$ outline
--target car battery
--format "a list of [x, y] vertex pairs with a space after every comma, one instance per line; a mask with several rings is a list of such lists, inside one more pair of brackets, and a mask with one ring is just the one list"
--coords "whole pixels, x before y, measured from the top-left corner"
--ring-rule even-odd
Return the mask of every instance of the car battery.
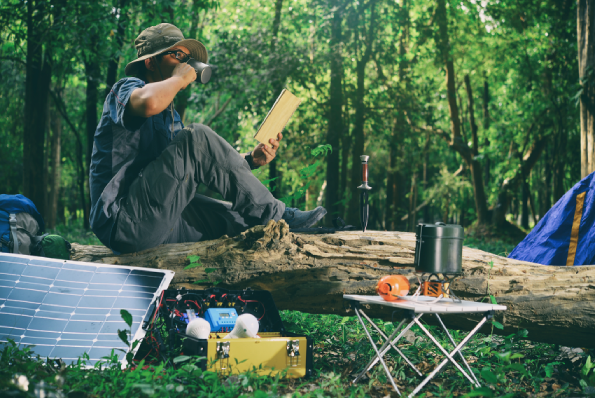
[[[203, 290], [190, 290], [182, 289], [169, 289], [165, 292], [160, 304], [159, 313], [169, 324], [170, 336], [170, 344], [177, 348], [181, 347], [181, 354], [186, 355], [204, 357], [200, 362], [202, 369], [224, 374], [236, 374], [247, 371], [255, 371], [262, 375], [274, 375], [281, 372], [291, 378], [308, 377], [313, 374], [313, 342], [311, 338], [286, 331], [270, 292], [262, 290], [229, 290], [221, 288], [214, 288]], [[232, 329], [238, 316], [246, 313], [254, 315], [259, 321], [259, 332], [256, 338], [225, 338]], [[208, 339], [199, 339], [185, 334], [189, 312], [205, 319], [211, 324], [211, 332]]]

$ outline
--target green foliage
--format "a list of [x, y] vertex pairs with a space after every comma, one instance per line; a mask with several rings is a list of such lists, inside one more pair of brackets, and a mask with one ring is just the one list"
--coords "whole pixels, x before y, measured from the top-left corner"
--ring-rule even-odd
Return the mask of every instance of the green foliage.
[[591, 360], [591, 356], [588, 356], [586, 361], [581, 370], [581, 381], [582, 381], [581, 385], [584, 389], [585, 385], [592, 387], [595, 387], [595, 370], [594, 372], [595, 364]]
[[190, 255], [186, 257], [189, 261], [189, 265], [188, 265], [184, 268], [185, 270], [204, 266], [198, 261], [200, 260], [200, 256], [194, 255]]
[[488, 237], [479, 238], [472, 236], [466, 236], [464, 242], [465, 246], [489, 252], [497, 255], [506, 257], [516, 246], [519, 243], [507, 240], [496, 239]]
[[[210, 63], [217, 66], [208, 85], [192, 84], [175, 98], [177, 109], [187, 104], [183, 123], [208, 123], [241, 153], [254, 148], [253, 135], [283, 87], [288, 88], [303, 101], [286, 128], [277, 159], [277, 176], [270, 176], [268, 167], [254, 172], [265, 185], [275, 180], [275, 195], [294, 207], [312, 208], [325, 197], [323, 188], [326, 177], [340, 180], [337, 196], [341, 216], [359, 181], [351, 181], [352, 170], [360, 165], [352, 156], [355, 144], [370, 154], [371, 229], [388, 229], [387, 220], [407, 214], [423, 200], [430, 203], [414, 216], [429, 223], [440, 219], [470, 226], [477, 217], [468, 165], [458, 177], [452, 176], [465, 162], [453, 149], [455, 143], [443, 138], [451, 133], [451, 119], [447, 99], [442, 41], [435, 16], [435, 3], [417, 0], [404, 3], [383, 1], [342, 2], [302, 0], [282, 3], [278, 30], [274, 30], [275, 4], [266, 1], [210, 0], [147, 2], [136, 1], [96, 2], [76, 0], [61, 4], [36, 3], [34, 15], [45, 60], [52, 66], [51, 93], [66, 104], [64, 117], [51, 103], [49, 128], [44, 145], [48, 161], [52, 158], [51, 140], [61, 131], [58, 224], [66, 225], [86, 217], [82, 200], [88, 195], [89, 136], [86, 121], [94, 105], [97, 116], [101, 113], [113, 59], [120, 59], [114, 78], [124, 77], [124, 66], [137, 56], [132, 42], [142, 29], [165, 20], [173, 21], [189, 37], [200, 39], [209, 50]], [[530, 0], [522, 2], [446, 2], [450, 52], [453, 62], [462, 144], [468, 145], [482, 170], [488, 205], [495, 205], [504, 181], [516, 174], [523, 157], [540, 136], [548, 137], [546, 149], [527, 178], [537, 221], [568, 188], [580, 179], [580, 160], [573, 150], [579, 147], [579, 111], [576, 104], [593, 72], [578, 80], [576, 28], [576, 2]], [[26, 3], [9, 0], [0, 5], [0, 107], [5, 110], [0, 117], [1, 192], [14, 193], [23, 191], [23, 129], [28, 35]], [[340, 64], [343, 130], [331, 156], [306, 150], [329, 140], [331, 60]], [[522, 210], [520, 188], [510, 193], [510, 219], [516, 223]], [[470, 77], [478, 147], [473, 148], [470, 104], [463, 77]], [[358, 80], [358, 65], [369, 45], [373, 54], [363, 70], [363, 95]], [[337, 155], [338, 175], [326, 176], [326, 166]], [[353, 134], [361, 122], [366, 138], [360, 143]], [[95, 104], [88, 89], [88, 83], [96, 83], [98, 92]], [[332, 37], [333, 21], [341, 23], [341, 37]], [[399, 199], [388, 204], [391, 188]], [[355, 116], [361, 100], [363, 115]], [[72, 242], [91, 243], [78, 236]], [[372, 9], [376, 20], [371, 31]], [[424, 134], [423, 126], [433, 127]], [[407, 227], [396, 222], [395, 228]]]
[[[34, 347], [21, 348], [13, 342], [4, 345], [0, 354], [0, 395], [17, 394], [32, 396], [33, 389], [44, 390], [46, 394], [76, 394], [81, 397], [146, 395], [175, 397], [194, 396], [228, 397], [247, 396], [338, 397], [382, 397], [389, 394], [391, 388], [381, 367], [377, 366], [369, 372], [370, 377], [355, 385], [351, 385], [352, 376], [363, 367], [374, 353], [356, 317], [346, 316], [306, 314], [294, 311], [280, 311], [287, 330], [311, 336], [315, 340], [314, 355], [315, 376], [308, 380], [292, 380], [277, 376], [259, 376], [255, 370], [235, 376], [227, 377], [200, 370], [199, 358], [182, 355], [172, 358], [173, 366], [162, 363], [149, 363], [140, 359], [123, 371], [114, 354], [89, 368], [87, 355], [72, 365], [50, 365], [34, 355]], [[592, 385], [593, 365], [589, 356], [575, 362], [555, 359], [561, 352], [557, 346], [527, 341], [527, 332], [523, 330], [504, 337], [477, 334], [463, 351], [476, 375], [484, 386], [473, 390], [464, 377], [453, 367], [447, 367], [421, 392], [444, 398], [455, 395], [471, 397], [480, 396], [492, 397], [515, 396], [543, 392], [558, 396], [573, 395]], [[401, 342], [400, 349], [424, 371], [429, 371], [442, 360], [434, 345], [415, 325], [411, 330], [413, 334]], [[400, 356], [392, 353], [385, 358], [404, 395], [411, 393], [420, 380]], [[425, 325], [444, 347], [451, 347], [449, 339], [434, 326]], [[395, 324], [375, 318], [376, 323], [389, 334], [394, 330]], [[452, 329], [453, 338], [459, 342], [467, 333]], [[375, 340], [382, 340], [374, 330], [371, 334]], [[18, 387], [28, 384], [28, 391], [21, 391]]]
[[[290, 206], [294, 203], [299, 201], [306, 193], [313, 182], [313, 177], [319, 170], [322, 163], [322, 159], [318, 159], [314, 163], [299, 170], [299, 177], [294, 186], [295, 187], [293, 193], [280, 199], [286, 206]], [[319, 157], [325, 157], [329, 151], [332, 152], [332, 147], [327, 144], [325, 145], [319, 145], [310, 151], [310, 155], [314, 158]]]

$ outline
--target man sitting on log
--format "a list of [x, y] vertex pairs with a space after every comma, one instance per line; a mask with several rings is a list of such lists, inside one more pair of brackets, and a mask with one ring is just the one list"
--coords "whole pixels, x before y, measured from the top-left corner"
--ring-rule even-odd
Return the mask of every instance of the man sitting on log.
[[[193, 242], [218, 238], [225, 235], [233, 236], [252, 226], [265, 224], [270, 220], [284, 219], [291, 228], [309, 227], [318, 222], [327, 212], [321, 207], [305, 212], [286, 206], [274, 197], [250, 170], [267, 164], [275, 157], [282, 135], [270, 140], [271, 147], [259, 143], [251, 153], [241, 154], [206, 125], [193, 124], [185, 128], [173, 106], [174, 96], [197, 78], [196, 70], [185, 62], [191, 57], [205, 64], [209, 59], [204, 44], [192, 39], [184, 39], [181, 31], [172, 24], [163, 23], [144, 30], [135, 41], [138, 58], [125, 67], [127, 77], [117, 82], [112, 88], [105, 101], [101, 118], [96, 130], [90, 169], [91, 210], [90, 223], [93, 231], [104, 244], [116, 252], [125, 253], [136, 252], [166, 243]], [[222, 195], [227, 202], [218, 201], [195, 193], [200, 183]]]

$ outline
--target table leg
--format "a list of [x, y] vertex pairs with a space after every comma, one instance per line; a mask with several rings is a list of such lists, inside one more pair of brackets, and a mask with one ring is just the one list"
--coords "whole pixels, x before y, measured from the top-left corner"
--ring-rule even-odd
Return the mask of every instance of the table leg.
[[[413, 397], [432, 379], [449, 360], [449, 358], [445, 358], [415, 389], [408, 397], [409, 398]], [[484, 317], [478, 324], [459, 344], [452, 352], [451, 354], [455, 354], [457, 352], [463, 347], [464, 347], [469, 340], [481, 327], [486, 321], [488, 317]], [[474, 384], [474, 382], [471, 383]]]
[[[356, 378], [353, 383], [357, 383], [365, 373], [375, 366], [378, 361], [377, 356], [368, 363], [364, 369]], [[384, 356], [389, 349], [388, 346], [388, 341], [397, 333], [399, 329], [405, 321], [404, 319], [387, 340], [380, 350], [382, 356]], [[392, 344], [396, 344], [409, 329], [414, 325], [414, 321], [411, 321], [399, 334], [393, 341], [392, 339]], [[418, 319], [424, 314], [419, 314], [414, 318]]]
[[[458, 353], [461, 359], [464, 363], [470, 374], [473, 378], [479, 387], [480, 383], [471, 369], [464, 356], [461, 349]], [[445, 326], [439, 315], [440, 314], [435, 314], [445, 332], [449, 338], [454, 348], [455, 346], [456, 348], [456, 344], [454, 340], [448, 330]]]
[[[396, 350], [399, 355], [416, 371], [419, 376], [422, 376], [422, 374], [415, 366], [401, 351], [391, 340], [377, 325], [373, 323], [371, 319], [362, 311], [360, 311], [361, 313], [368, 321], [386, 341], [388, 341], [391, 347]], [[402, 325], [405, 321], [404, 319], [395, 330], [399, 330]], [[396, 332], [393, 332], [393, 336], [394, 334]]]
[[[441, 351], [445, 355], [447, 360], [450, 360], [461, 373], [470, 381], [472, 385], [476, 385], [475, 381], [472, 379], [454, 359], [440, 344], [424, 326], [417, 320], [417, 324], [432, 341]], [[453, 351], [453, 354], [457, 352]]]
[[401, 394], [386, 364], [376, 346], [361, 317], [357, 308], [355, 308], [355, 312], [359, 320], [362, 325], [367, 336], [383, 367], [393, 387], [400, 396]]

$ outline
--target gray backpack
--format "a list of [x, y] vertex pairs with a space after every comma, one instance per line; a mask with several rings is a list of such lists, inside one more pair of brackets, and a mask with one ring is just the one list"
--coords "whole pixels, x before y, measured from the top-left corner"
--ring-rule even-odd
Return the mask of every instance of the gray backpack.
[[36, 248], [41, 238], [40, 234], [44, 232], [45, 226], [42, 218], [32, 202], [27, 198], [22, 195], [8, 195], [2, 194], [0, 197], [0, 252], [8, 253], [25, 254], [25, 255], [36, 254]]

